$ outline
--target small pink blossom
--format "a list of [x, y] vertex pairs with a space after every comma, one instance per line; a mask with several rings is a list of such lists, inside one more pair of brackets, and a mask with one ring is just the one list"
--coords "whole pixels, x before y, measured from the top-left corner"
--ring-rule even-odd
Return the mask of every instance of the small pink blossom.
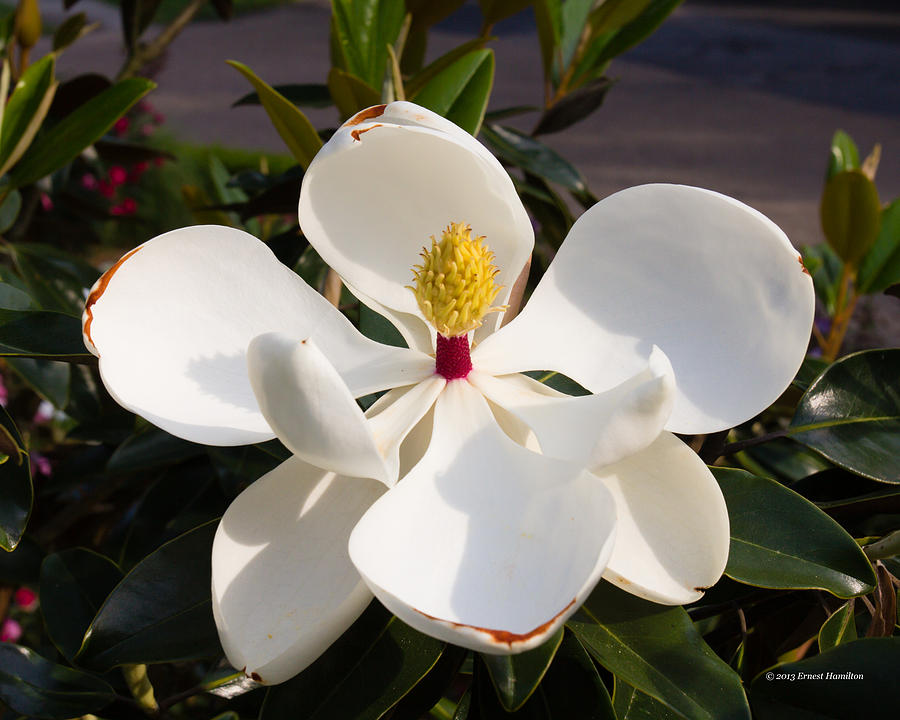
[[34, 474], [49, 477], [52, 475], [52, 465], [47, 457], [32, 451], [29, 456]]
[[5, 385], [4, 377], [0, 374], [0, 406], [6, 407], [8, 400], [8, 391]]
[[85, 173], [81, 178], [80, 182], [82, 187], [89, 190], [94, 190], [98, 189], [98, 182], [95, 176], [89, 173]]
[[29, 612], [35, 609], [37, 602], [37, 594], [30, 588], [23, 586], [17, 589], [14, 594], [14, 603], [24, 610]]
[[134, 215], [137, 210], [137, 204], [134, 198], [126, 197], [120, 204], [115, 206], [110, 209], [111, 214], [119, 216], [127, 216]]
[[22, 637], [22, 629], [20, 624], [11, 618], [7, 618], [0, 625], [0, 642], [16, 642]]
[[126, 117], [120, 117], [115, 123], [113, 127], [113, 131], [116, 135], [121, 136], [127, 132], [130, 125], [130, 120]]
[[55, 409], [53, 405], [47, 401], [42, 401], [38, 406], [32, 421], [36, 424], [42, 424], [50, 421], [53, 417]]
[[165, 115], [159, 112], [154, 112], [152, 117], [154, 124], [160, 125], [165, 122]]
[[126, 182], [128, 178], [128, 172], [124, 167], [116, 165], [111, 167], [108, 174], [110, 184], [114, 187], [120, 186]]
[[53, 202], [49, 195], [45, 192], [41, 192], [40, 197], [40, 201], [42, 209], [46, 212], [48, 212], [52, 210], [54, 206]]
[[148, 168], [149, 166], [148, 162], [144, 161], [135, 163], [132, 167], [129, 177], [129, 182], [137, 182], [139, 179]]
[[141, 128], [141, 133], [144, 137], [148, 137], [152, 135], [155, 131], [155, 126], [150, 123], [145, 123]]
[[104, 197], [108, 198], [112, 198], [115, 194], [115, 187], [111, 183], [106, 180], [100, 180], [98, 184], [98, 190], [100, 194]]

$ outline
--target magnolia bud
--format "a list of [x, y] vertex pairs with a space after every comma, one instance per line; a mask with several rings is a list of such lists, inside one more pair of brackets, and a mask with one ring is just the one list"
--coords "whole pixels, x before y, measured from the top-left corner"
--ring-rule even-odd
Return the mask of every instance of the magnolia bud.
[[38, 41], [42, 32], [42, 22], [38, 0], [19, 0], [15, 21], [15, 38], [22, 49], [31, 49]]

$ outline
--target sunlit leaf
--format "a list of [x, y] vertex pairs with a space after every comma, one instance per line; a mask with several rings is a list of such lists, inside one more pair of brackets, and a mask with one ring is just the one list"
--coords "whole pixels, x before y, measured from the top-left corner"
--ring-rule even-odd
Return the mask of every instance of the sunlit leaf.
[[882, 210], [879, 234], [871, 248], [860, 263], [857, 285], [859, 292], [873, 294], [883, 292], [888, 288], [900, 282], [900, 200], [899, 198]]
[[848, 170], [836, 174], [827, 180], [820, 203], [820, 217], [822, 228], [829, 245], [845, 263], [858, 264], [874, 244], [879, 232], [881, 219], [881, 205], [875, 184], [861, 170]]
[[434, 76], [414, 97], [415, 102], [445, 117], [472, 134], [477, 134], [482, 122], [493, 83], [494, 67], [493, 50], [475, 50], [464, 56]]
[[483, 655], [482, 659], [486, 667], [492, 683], [505, 710], [512, 712], [521, 707], [531, 696], [544, 677], [563, 640], [563, 628], [540, 646], [524, 653], [513, 655]]

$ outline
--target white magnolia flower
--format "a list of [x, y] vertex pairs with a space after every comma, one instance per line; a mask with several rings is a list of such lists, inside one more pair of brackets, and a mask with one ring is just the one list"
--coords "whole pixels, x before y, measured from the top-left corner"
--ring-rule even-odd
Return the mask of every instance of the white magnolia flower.
[[[533, 248], [532, 226], [507, 174], [483, 145], [448, 121], [407, 102], [362, 111], [341, 128], [308, 168], [301, 191], [299, 220], [309, 241], [360, 300], [392, 321], [410, 347], [388, 347], [368, 339], [250, 235], [225, 227], [192, 227], [161, 235], [129, 253], [97, 282], [85, 310], [84, 333], [109, 391], [121, 404], [177, 436], [207, 444], [234, 445], [280, 438], [295, 456], [244, 490], [222, 518], [213, 550], [213, 608], [229, 661], [263, 683], [281, 682], [307, 666], [355, 620], [374, 594], [402, 620], [427, 634], [486, 653], [514, 653], [538, 645], [574, 612], [602, 576], [630, 592], [661, 603], [691, 603], [722, 575], [729, 548], [728, 516], [720, 490], [704, 463], [671, 433], [703, 433], [728, 428], [765, 408], [784, 390], [802, 361], [813, 316], [813, 287], [788, 239], [769, 219], [734, 200], [706, 190], [672, 185], [636, 186], [605, 199], [580, 217], [522, 313], [501, 330], [501, 311], [478, 317], [492, 302], [502, 307]], [[594, 393], [583, 397], [562, 396], [519, 372], [559, 371]], [[421, 247], [453, 222], [444, 240], [411, 276]], [[459, 275], [437, 276], [440, 253], [457, 255]], [[387, 390], [364, 416], [353, 398]], [[484, 237], [494, 255], [467, 240], [465, 226]], [[436, 337], [422, 309], [450, 336]]]

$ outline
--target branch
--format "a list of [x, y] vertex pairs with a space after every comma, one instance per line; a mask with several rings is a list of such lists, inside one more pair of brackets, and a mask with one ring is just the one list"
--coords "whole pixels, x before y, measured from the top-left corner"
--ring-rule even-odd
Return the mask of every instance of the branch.
[[787, 429], [782, 429], [756, 437], [730, 443], [724, 446], [721, 452], [722, 456], [731, 455], [742, 451], [748, 448], [782, 438], [787, 437], [789, 433]]
[[139, 45], [134, 52], [126, 61], [120, 70], [116, 79], [119, 81], [132, 76], [146, 64], [160, 56], [184, 28], [190, 22], [208, 0], [192, 0], [153, 41], [146, 45]]

